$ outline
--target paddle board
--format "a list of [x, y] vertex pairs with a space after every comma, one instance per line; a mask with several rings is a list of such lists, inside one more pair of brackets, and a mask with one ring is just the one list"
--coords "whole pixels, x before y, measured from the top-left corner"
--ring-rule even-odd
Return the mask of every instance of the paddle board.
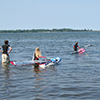
[[71, 54], [77, 54], [77, 53], [81, 54], [85, 52], [85, 50], [89, 47], [93, 45], [90, 44], [86, 44], [88, 45], [84, 45], [83, 48], [81, 48], [77, 51], [70, 52], [69, 54], [73, 55]]
[[39, 67], [43, 69], [47, 67], [54, 66], [54, 65], [59, 63], [61, 60], [61, 58], [59, 57], [49, 58], [49, 59], [45, 57], [37, 57], [40, 59], [41, 58], [45, 58], [43, 59], [47, 62], [40, 63], [36, 63], [40, 66]]
[[[40, 68], [45, 68], [49, 66], [54, 66], [54, 65], [59, 63], [61, 60], [61, 58], [60, 57], [56, 57], [49, 59], [45, 57], [41, 56], [42, 57], [38, 57], [39, 59], [40, 60], [28, 61], [10, 61], [10, 65], [11, 64], [15, 66], [20, 66], [31, 65], [38, 64]], [[44, 58], [42, 60], [40, 58]]]
[[85, 51], [85, 49], [84, 48], [80, 48], [78, 51], [78, 53], [84, 53]]
[[79, 54], [77, 53], [81, 54], [85, 52], [85, 49], [84, 48], [81, 48], [77, 51], [75, 51], [68, 53], [72, 55], [73, 54]]

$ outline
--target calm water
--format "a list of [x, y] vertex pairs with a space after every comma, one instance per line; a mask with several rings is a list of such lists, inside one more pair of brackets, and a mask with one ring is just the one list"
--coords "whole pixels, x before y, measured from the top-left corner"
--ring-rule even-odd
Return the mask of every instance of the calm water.
[[[5, 39], [8, 39], [10, 44], [13, 49], [11, 53], [10, 54], [10, 59], [20, 61], [18, 60], [26, 61], [31, 60], [33, 53], [34, 52], [36, 47], [39, 47], [41, 51], [43, 56], [50, 57], [56, 57], [58, 56], [62, 58], [62, 61], [57, 65], [53, 67], [44, 69], [42, 70], [34, 69], [34, 66], [19, 66], [15, 67], [11, 65], [5, 66], [4, 67], [1, 63], [1, 57], [0, 59], [0, 100], [99, 100], [100, 98], [100, 32], [83, 32], [79, 33], [75, 32], [71, 32], [67, 33], [18, 33], [0, 34], [0, 45], [3, 45]], [[88, 48], [84, 54], [76, 54], [72, 55], [68, 54], [73, 50], [73, 46], [77, 40], [78, 43], [79, 41], [79, 46], [81, 47], [88, 44], [92, 44], [93, 46]], [[0, 55], [1, 56], [1, 52]]]

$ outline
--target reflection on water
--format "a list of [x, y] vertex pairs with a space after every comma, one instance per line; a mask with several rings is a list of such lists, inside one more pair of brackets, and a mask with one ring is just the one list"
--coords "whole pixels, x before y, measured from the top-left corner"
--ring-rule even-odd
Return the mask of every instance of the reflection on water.
[[[100, 32], [83, 32], [79, 33], [75, 32], [70, 32], [66, 33], [62, 32], [64, 33], [49, 33], [51, 34], [43, 33], [37, 33], [39, 34], [33, 33], [11, 33], [7, 34], [3, 33], [0, 34], [0, 42], [2, 46], [2, 44], [6, 38], [9, 40], [10, 44], [13, 49], [11, 53], [10, 54], [10, 59], [12, 60], [27, 61], [31, 60], [36, 47], [38, 46], [41, 50], [41, 51], [44, 56], [52, 58], [53, 57], [57, 57], [57, 56], [62, 58], [62, 60], [59, 64], [54, 67], [47, 68], [43, 69], [39, 69], [37, 65], [33, 66], [29, 65], [30, 66], [20, 66], [4, 65], [0, 65], [0, 99], [3, 100], [55, 100], [67, 100], [65, 99], [72, 100], [99, 100], [100, 98], [100, 49], [99, 51], [100, 46], [98, 41], [100, 41]], [[87, 48], [85, 53], [83, 54], [76, 54], [70, 55], [69, 53], [73, 50], [73, 46], [76, 41], [79, 43], [79, 46], [83, 46], [90, 43], [93, 45], [89, 48]], [[0, 61], [1, 63], [1, 59], [0, 57]]]
[[5, 97], [5, 96], [9, 97], [10, 93], [10, 88], [11, 84], [10, 79], [10, 72], [9, 65], [5, 64], [2, 64], [3, 70], [3, 77], [2, 88], [1, 88], [3, 96]]
[[[41, 99], [45, 100], [48, 98], [46, 97], [45, 96], [45, 92], [43, 92], [47, 90], [48, 87], [49, 89], [49, 86], [47, 86], [48, 84], [49, 79], [48, 72], [49, 71], [52, 73], [53, 70], [54, 72], [58, 70], [54, 67], [56, 66], [52, 66], [49, 68], [41, 69], [40, 70], [39, 65], [35, 64], [34, 67], [33, 71], [34, 70], [33, 74], [34, 72], [33, 76], [34, 74], [35, 81], [34, 79], [34, 84], [35, 90], [34, 88], [36, 100], [37, 99], [43, 100]], [[51, 74], [51, 76], [52, 76], [52, 75]]]
[[34, 64], [34, 70], [35, 74], [34, 75], [36, 79], [34, 83], [35, 87], [36, 94], [34, 95], [36, 95], [36, 99], [43, 99], [42, 96], [43, 93], [42, 92], [43, 88], [42, 90], [43, 85], [42, 82], [43, 78], [38, 77], [41, 75], [39, 74], [43, 72], [41, 70], [40, 72], [39, 65], [38, 64]]
[[34, 70], [37, 74], [42, 72], [40, 70], [39, 68], [39, 65], [38, 64], [34, 64]]

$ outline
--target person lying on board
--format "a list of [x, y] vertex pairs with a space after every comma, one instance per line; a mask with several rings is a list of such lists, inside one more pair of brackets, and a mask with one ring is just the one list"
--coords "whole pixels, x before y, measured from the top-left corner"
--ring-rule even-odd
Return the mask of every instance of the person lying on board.
[[78, 45], [78, 43], [77, 41], [73, 47], [75, 52], [76, 50], [77, 52], [77, 48], [81, 49], [80, 48]]
[[[10, 53], [12, 49], [12, 47], [8, 44], [8, 40], [5, 40], [4, 43], [6, 43], [2, 46], [3, 50], [4, 51], [0, 50], [0, 51], [2, 54], [2, 63], [9, 63], [10, 62], [10, 58], [8, 53]], [[9, 47], [9, 52], [8, 50]], [[1, 50], [1, 46], [0, 48]]]
[[[36, 47], [34, 54], [33, 52], [33, 56], [32, 60], [39, 60], [37, 57], [42, 56], [41, 53], [40, 49], [38, 48], [40, 47]], [[38, 59], [36, 59], [36, 58], [37, 58]]]

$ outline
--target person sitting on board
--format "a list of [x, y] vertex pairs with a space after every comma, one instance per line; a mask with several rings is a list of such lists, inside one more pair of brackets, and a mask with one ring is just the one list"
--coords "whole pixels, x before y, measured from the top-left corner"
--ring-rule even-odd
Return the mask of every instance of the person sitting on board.
[[[8, 40], [6, 40], [4, 41], [5, 45], [2, 46], [3, 50], [4, 51], [0, 50], [0, 51], [2, 54], [2, 63], [7, 63], [7, 65], [10, 61], [10, 58], [8, 53], [10, 53], [12, 49], [12, 47], [8, 44]], [[9, 47], [9, 52], [8, 50]], [[0, 48], [1, 50], [1, 46]]]
[[[42, 56], [41, 53], [40, 49], [38, 48], [40, 47], [36, 47], [34, 54], [33, 52], [33, 56], [32, 60], [39, 60], [37, 57]], [[38, 59], [36, 59], [36, 58], [37, 58]]]
[[76, 50], [77, 52], [77, 48], [81, 49], [80, 48], [78, 45], [78, 43], [77, 41], [73, 47], [75, 52]]

